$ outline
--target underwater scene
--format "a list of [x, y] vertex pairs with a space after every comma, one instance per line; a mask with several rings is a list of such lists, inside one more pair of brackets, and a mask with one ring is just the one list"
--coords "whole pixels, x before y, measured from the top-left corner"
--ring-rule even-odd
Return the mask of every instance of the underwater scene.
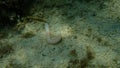
[[0, 68], [120, 68], [120, 0], [0, 0]]

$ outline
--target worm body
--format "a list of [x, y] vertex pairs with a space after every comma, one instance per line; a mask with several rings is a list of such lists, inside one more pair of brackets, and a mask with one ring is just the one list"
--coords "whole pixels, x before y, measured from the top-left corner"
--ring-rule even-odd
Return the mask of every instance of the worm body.
[[55, 44], [59, 43], [62, 39], [61, 35], [53, 36], [51, 38], [51, 35], [48, 23], [45, 23], [46, 36], [47, 38], [46, 39], [47, 43], [51, 44]]

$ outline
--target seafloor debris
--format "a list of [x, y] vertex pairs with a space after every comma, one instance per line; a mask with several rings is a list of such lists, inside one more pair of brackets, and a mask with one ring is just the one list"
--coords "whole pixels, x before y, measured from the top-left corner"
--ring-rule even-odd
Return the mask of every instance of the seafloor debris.
[[13, 44], [5, 43], [1, 43], [0, 41], [0, 58], [4, 57], [10, 54], [10, 53], [14, 51], [14, 49], [12, 45]]
[[34, 32], [27, 32], [25, 33], [20, 37], [25, 38], [30, 38], [36, 35], [35, 34]]

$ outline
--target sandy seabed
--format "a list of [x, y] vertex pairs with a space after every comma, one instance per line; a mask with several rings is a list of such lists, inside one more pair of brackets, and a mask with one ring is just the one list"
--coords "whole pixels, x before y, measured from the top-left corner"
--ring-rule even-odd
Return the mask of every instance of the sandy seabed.
[[[120, 16], [119, 12], [120, 6], [119, 1], [115, 0], [114, 3], [108, 1], [94, 2], [95, 1], [89, 3], [78, 1], [68, 0], [57, 2], [58, 0], [49, 3], [49, 0], [47, 0], [41, 4], [38, 0], [36, 2], [31, 10], [32, 15], [31, 16], [32, 19], [30, 21], [26, 21], [29, 23], [24, 24], [24, 28], [22, 29], [20, 33], [16, 34], [13, 32], [9, 34], [8, 38], [1, 39], [0, 42], [0, 68], [119, 68], [120, 66], [120, 22], [119, 18]], [[44, 23], [48, 23], [50, 27], [50, 32], [55, 35], [60, 34], [61, 34], [62, 38], [62, 40], [60, 43], [53, 45], [46, 42], [46, 32], [44, 27]], [[45, 20], [45, 22], [41, 21], [37, 21], [33, 19], [37, 17], [38, 17]]]

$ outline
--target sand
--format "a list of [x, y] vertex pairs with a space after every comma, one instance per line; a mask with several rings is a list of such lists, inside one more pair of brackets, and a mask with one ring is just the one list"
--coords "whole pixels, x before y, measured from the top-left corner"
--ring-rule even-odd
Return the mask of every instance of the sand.
[[[54, 2], [50, 2], [49, 0], [43, 1], [44, 2], [37, 0], [31, 9], [31, 15], [27, 16], [31, 19], [28, 21], [18, 22], [21, 23], [25, 23], [25, 24], [18, 26], [16, 31], [13, 31], [8, 34], [8, 37], [0, 40], [0, 68], [119, 68], [120, 66], [120, 19], [120, 9], [120, 4], [119, 0], [109, 1], [110, 0], [104, 1], [97, 1], [93, 0], [89, 2], [79, 1], [75, 0], [75, 1], [71, 0], [67, 0], [63, 1], [59, 0], [55, 0]], [[45, 23], [48, 23], [50, 27], [50, 32], [55, 35], [60, 34], [61, 34], [62, 40], [62, 41], [54, 45], [52, 44], [47, 43], [46, 38], [47, 40], [45, 28], [44, 27]]]

